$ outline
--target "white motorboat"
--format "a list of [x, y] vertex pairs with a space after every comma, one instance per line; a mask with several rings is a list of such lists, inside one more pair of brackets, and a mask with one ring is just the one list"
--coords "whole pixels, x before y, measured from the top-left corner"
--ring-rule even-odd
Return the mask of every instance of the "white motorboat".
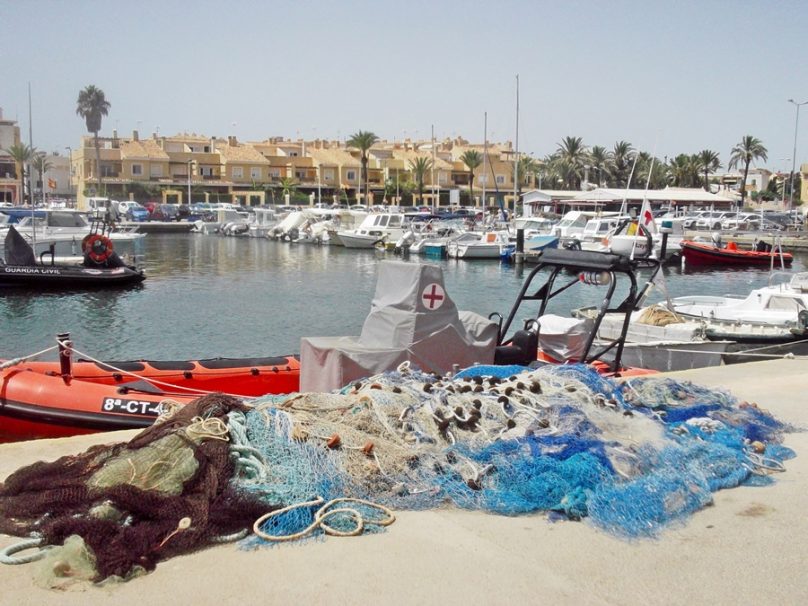
[[404, 235], [408, 228], [405, 216], [400, 213], [370, 213], [357, 228], [337, 230], [337, 234], [342, 244], [347, 248], [372, 248], [379, 244], [394, 244]]
[[[92, 225], [85, 213], [79, 211], [67, 209], [45, 209], [36, 211], [36, 216], [25, 216], [15, 225], [16, 229], [31, 245], [35, 245], [35, 255], [47, 251], [53, 245], [55, 255], [76, 255], [81, 254], [80, 249], [82, 240], [92, 232]], [[108, 234], [114, 245], [132, 243], [145, 237], [146, 233], [139, 233], [131, 229], [125, 229], [115, 228]]]
[[[624, 363], [631, 366], [662, 371], [675, 371], [720, 365], [723, 361], [722, 357], [735, 344], [730, 340], [712, 340], [707, 338], [704, 324], [678, 316], [658, 304], [631, 312], [629, 319], [623, 353]], [[621, 313], [611, 313], [603, 315], [596, 337], [605, 341], [616, 339], [622, 332], [627, 317]], [[592, 320], [600, 313], [598, 307], [586, 307], [573, 310], [573, 317]]]
[[645, 258], [650, 256], [657, 259], [665, 260], [680, 252], [679, 244], [684, 238], [683, 220], [662, 218], [653, 220], [648, 227], [637, 228], [637, 223], [626, 220], [622, 223], [606, 237], [607, 247], [610, 252], [634, 258]]
[[[808, 340], [808, 271], [792, 274], [785, 272], [772, 272], [767, 286], [753, 290], [745, 297], [696, 295], [674, 298], [671, 303], [674, 311], [679, 315], [706, 323], [706, 336], [717, 339], [731, 338], [739, 342], [756, 343], [772, 343]], [[784, 276], [791, 276], [787, 282], [775, 282]]]
[[503, 230], [482, 232], [474, 235], [478, 237], [458, 238], [448, 241], [447, 248], [448, 257], [460, 259], [500, 259], [504, 250], [511, 246], [509, 231]]

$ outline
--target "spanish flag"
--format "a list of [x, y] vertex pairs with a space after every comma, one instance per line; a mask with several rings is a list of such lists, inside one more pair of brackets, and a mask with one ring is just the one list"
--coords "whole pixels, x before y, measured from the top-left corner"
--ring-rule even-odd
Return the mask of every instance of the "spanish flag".
[[56, 179], [48, 178], [48, 187], [51, 189], [56, 189], [57, 185]]

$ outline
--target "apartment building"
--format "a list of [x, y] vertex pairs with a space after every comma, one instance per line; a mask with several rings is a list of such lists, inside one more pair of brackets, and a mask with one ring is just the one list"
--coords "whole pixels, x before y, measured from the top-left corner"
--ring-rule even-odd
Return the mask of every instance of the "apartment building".
[[[510, 144], [473, 145], [462, 139], [436, 141], [380, 141], [368, 151], [366, 184], [362, 182], [362, 152], [335, 140], [294, 141], [277, 137], [255, 142], [241, 142], [231, 135], [225, 139], [185, 133], [169, 137], [154, 135], [142, 139], [136, 130], [128, 137], [120, 137], [114, 130], [112, 137], [99, 137], [98, 151], [93, 136], [83, 136], [79, 148], [71, 152], [73, 183], [79, 208], [84, 208], [86, 197], [103, 194], [110, 198], [178, 202], [223, 201], [252, 205], [281, 201], [292, 192], [298, 201], [317, 198], [327, 201], [371, 203], [412, 203], [417, 184], [413, 168], [419, 158], [428, 160], [429, 168], [423, 176], [424, 203], [447, 205], [452, 200], [474, 205], [493, 204], [496, 193], [508, 203], [513, 197], [513, 151]], [[469, 194], [469, 171], [460, 158], [466, 150], [475, 149], [482, 155], [487, 146], [487, 161], [475, 170], [473, 199]]]

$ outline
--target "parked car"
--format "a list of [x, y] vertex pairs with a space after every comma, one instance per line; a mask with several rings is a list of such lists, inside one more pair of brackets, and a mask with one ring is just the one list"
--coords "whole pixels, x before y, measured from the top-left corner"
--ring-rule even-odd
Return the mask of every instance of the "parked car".
[[137, 202], [133, 201], [118, 201], [112, 203], [117, 207], [118, 216], [130, 221], [140, 222], [148, 220], [150, 213], [146, 208]]
[[178, 220], [179, 208], [179, 204], [157, 204], [152, 211], [150, 216], [150, 220], [157, 221], [174, 221]]

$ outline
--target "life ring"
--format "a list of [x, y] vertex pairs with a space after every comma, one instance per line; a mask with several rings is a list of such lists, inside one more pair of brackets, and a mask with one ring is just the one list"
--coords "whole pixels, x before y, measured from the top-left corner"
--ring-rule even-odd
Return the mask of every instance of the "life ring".
[[114, 248], [113, 244], [110, 238], [101, 234], [91, 234], [82, 241], [82, 249], [85, 255], [87, 255], [92, 262], [99, 264], [103, 264], [109, 259], [113, 252]]

